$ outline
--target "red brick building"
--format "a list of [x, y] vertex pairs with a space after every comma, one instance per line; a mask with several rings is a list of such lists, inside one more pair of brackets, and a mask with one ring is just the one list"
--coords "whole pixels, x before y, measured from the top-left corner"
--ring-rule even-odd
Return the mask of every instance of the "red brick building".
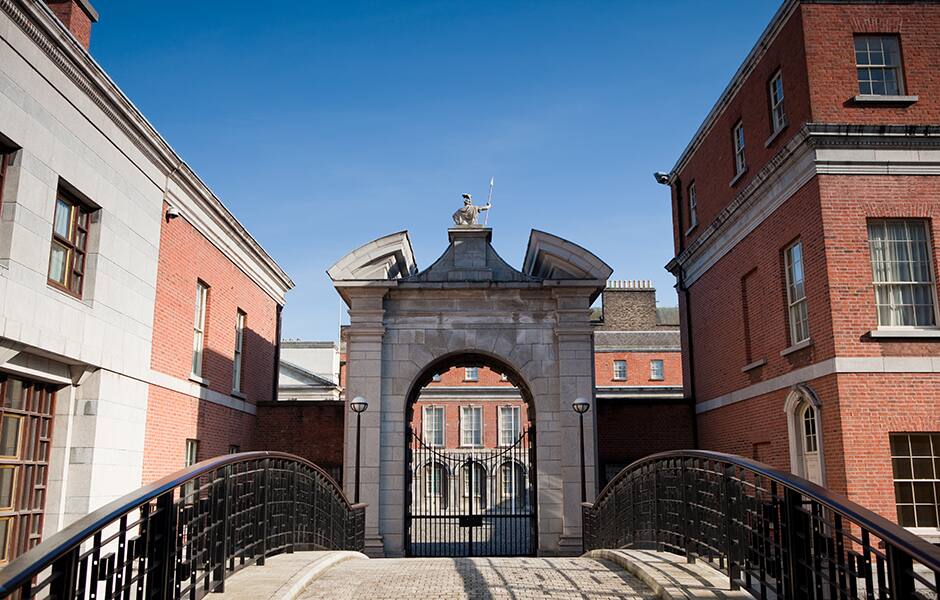
[[835, 2], [786, 0], [670, 172], [656, 177], [671, 187], [676, 257], [666, 267], [676, 275], [680, 292], [685, 394], [694, 399], [700, 447], [750, 456], [815, 480], [924, 535], [937, 535], [940, 488], [940, 344], [936, 288], [940, 203], [940, 76], [940, 4], [932, 2]]

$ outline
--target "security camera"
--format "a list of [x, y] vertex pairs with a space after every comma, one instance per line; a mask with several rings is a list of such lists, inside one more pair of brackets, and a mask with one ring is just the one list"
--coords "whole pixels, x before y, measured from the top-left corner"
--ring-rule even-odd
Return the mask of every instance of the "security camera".
[[175, 206], [171, 206], [167, 208], [165, 215], [167, 222], [180, 216], [179, 210]]
[[654, 172], [654, 178], [656, 182], [663, 185], [667, 185], [669, 181], [669, 173], [663, 172]]

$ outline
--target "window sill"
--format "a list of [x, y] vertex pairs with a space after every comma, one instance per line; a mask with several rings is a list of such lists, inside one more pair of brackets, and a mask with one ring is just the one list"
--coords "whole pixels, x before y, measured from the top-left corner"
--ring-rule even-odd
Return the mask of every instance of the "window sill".
[[764, 142], [765, 148], [769, 148], [773, 143], [787, 128], [789, 124], [785, 124], [771, 134], [769, 138]]
[[780, 354], [781, 357], [791, 354], [809, 347], [813, 345], [812, 339], [808, 338], [781, 351]]
[[662, 377], [658, 378], [650, 378], [649, 381], [664, 381], [664, 378], [660, 378]]
[[204, 387], [209, 387], [209, 381], [201, 376], [191, 373], [188, 378], [189, 380], [198, 384]]
[[883, 105], [908, 106], [918, 101], [919, 97], [915, 95], [856, 95], [853, 99], [853, 103], [865, 105]]
[[916, 338], [940, 338], [940, 329], [934, 328], [929, 329], [921, 328], [910, 328], [898, 329], [884, 328], [873, 330], [868, 332], [868, 336], [873, 339], [893, 339]]
[[765, 365], [767, 362], [766, 358], [762, 358], [748, 364], [741, 368], [741, 372], [744, 373]]
[[235, 390], [232, 390], [230, 394], [233, 397], [243, 400], [247, 400], [247, 395], [243, 392]]
[[612, 381], [619, 382], [623, 382], [627, 381], [627, 378], [618, 378], [614, 377], [616, 378], [612, 378]]
[[728, 187], [734, 187], [743, 177], [749, 170], [746, 168], [736, 174], [730, 182]]

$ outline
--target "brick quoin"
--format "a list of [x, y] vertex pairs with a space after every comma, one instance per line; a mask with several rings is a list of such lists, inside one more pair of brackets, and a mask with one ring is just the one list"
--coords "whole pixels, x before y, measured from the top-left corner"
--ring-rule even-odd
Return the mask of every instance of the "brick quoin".
[[[163, 219], [158, 265], [151, 365], [153, 370], [183, 381], [189, 380], [192, 366], [193, 332], [197, 280], [209, 284], [202, 376], [208, 382], [207, 389], [250, 404], [272, 400], [277, 327], [277, 303], [181, 216], [169, 221]], [[150, 385], [145, 439], [143, 479], [145, 483], [184, 467], [186, 439], [199, 439], [199, 460], [228, 452], [230, 445], [245, 450], [255, 447], [253, 435], [258, 422], [255, 415], [174, 391]], [[239, 309], [247, 314], [243, 347], [242, 398], [232, 395], [232, 374], [236, 332], [236, 316]]]
[[[816, 174], [679, 295], [683, 347], [691, 351], [683, 366], [686, 395], [693, 391], [699, 404], [813, 365], [837, 364], [833, 360], [868, 358], [922, 358], [927, 365], [940, 355], [940, 341], [929, 338], [873, 339], [868, 333], [878, 328], [867, 225], [874, 218], [923, 218], [928, 226], [933, 271], [940, 274], [940, 181], [936, 175]], [[723, 99], [715, 122], [672, 176], [674, 239], [678, 255], [702, 234], [805, 123], [868, 125], [927, 125], [940, 123], [940, 5], [923, 3], [799, 3], [733, 97]], [[801, 381], [812, 389], [821, 404], [818, 417], [827, 487], [893, 520], [897, 519], [889, 442], [891, 433], [940, 432], [940, 374], [928, 372], [849, 372], [807, 377]], [[752, 457], [785, 470], [792, 470], [785, 405], [792, 389], [785, 387], [700, 413], [697, 417], [699, 447]], [[910, 105], [869, 105], [853, 101], [858, 92], [853, 39], [856, 34], [898, 35], [906, 92], [919, 98]], [[790, 347], [784, 251], [795, 239], [802, 242], [811, 345], [793, 352], [780, 353]], [[775, 71], [782, 69], [788, 126], [771, 141], [768, 84]], [[748, 171], [734, 183], [731, 129], [739, 119], [745, 124]], [[696, 182], [699, 225], [688, 234], [687, 187]], [[744, 372], [741, 367], [758, 361], [767, 362]], [[712, 233], [719, 236], [730, 227], [726, 224]]]

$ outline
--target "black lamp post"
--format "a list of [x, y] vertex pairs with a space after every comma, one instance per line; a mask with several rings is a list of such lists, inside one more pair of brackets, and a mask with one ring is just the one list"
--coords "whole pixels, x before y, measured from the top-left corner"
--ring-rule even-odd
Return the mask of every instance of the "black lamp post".
[[368, 407], [368, 403], [366, 399], [360, 396], [356, 396], [350, 403], [350, 408], [357, 414], [356, 433], [356, 445], [355, 468], [355, 473], [354, 502], [359, 504], [360, 496], [360, 457], [361, 435], [361, 413], [365, 411]]
[[588, 400], [578, 397], [572, 404], [573, 409], [579, 414], [580, 438], [580, 445], [581, 499], [582, 503], [586, 502], [585, 462], [584, 455], [584, 433], [583, 416], [590, 408], [590, 404]]

